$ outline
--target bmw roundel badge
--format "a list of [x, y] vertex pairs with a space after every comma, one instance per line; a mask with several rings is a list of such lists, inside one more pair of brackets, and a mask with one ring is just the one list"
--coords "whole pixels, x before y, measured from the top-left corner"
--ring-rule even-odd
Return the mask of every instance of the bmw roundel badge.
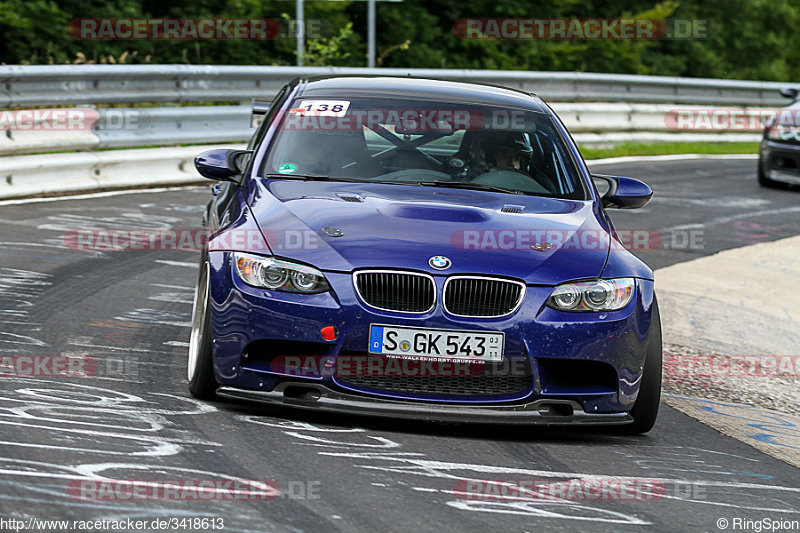
[[441, 256], [434, 256], [429, 259], [429, 265], [433, 268], [439, 270], [444, 270], [450, 267], [452, 263], [447, 257]]

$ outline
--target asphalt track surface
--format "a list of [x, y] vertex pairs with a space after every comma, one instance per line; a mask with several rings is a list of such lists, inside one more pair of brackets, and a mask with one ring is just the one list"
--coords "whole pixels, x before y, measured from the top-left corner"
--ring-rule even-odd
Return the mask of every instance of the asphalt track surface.
[[[645, 436], [629, 437], [585, 431], [409, 422], [275, 410], [234, 402], [199, 403], [189, 397], [185, 383], [185, 367], [197, 253], [180, 251], [92, 253], [64, 247], [64, 234], [79, 228], [196, 228], [209, 193], [207, 187], [0, 206], [0, 355], [89, 355], [99, 362], [92, 378], [0, 377], [0, 518], [104, 520], [204, 517], [224, 519], [224, 531], [645, 531], [718, 531], [718, 518], [800, 520], [800, 471], [663, 405], [656, 428]], [[760, 189], [755, 180], [755, 160], [698, 160], [669, 162], [643, 162], [597, 166], [594, 170], [643, 178], [657, 195], [646, 209], [613, 213], [618, 228], [662, 231], [662, 247], [636, 252], [655, 268], [755, 242], [778, 239], [800, 233], [800, 192]], [[98, 501], [76, 499], [75, 483], [100, 478], [129, 480], [275, 480], [282, 494], [271, 500], [152, 501], [124, 499], [124, 494]], [[648, 500], [574, 498], [570, 501], [500, 498], [478, 501], [462, 497], [463, 479], [550, 481], [584, 479], [594, 476], [656, 481], [661, 496]], [[702, 231], [691, 250], [684, 247], [687, 230]]]

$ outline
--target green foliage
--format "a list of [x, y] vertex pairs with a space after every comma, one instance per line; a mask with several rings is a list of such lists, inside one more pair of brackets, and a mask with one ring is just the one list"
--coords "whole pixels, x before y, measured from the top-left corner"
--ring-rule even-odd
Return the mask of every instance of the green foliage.
[[332, 37], [328, 39], [310, 39], [307, 43], [304, 64], [310, 66], [342, 65], [345, 64], [351, 55], [349, 51], [354, 47], [355, 36], [352, 23], [347, 23], [344, 27], [340, 29], [338, 35]]
[[[377, 37], [378, 65], [391, 67], [553, 70], [793, 81], [800, 79], [800, 10], [799, 0], [548, 0], [533, 3], [505, 0], [404, 0], [400, 2], [379, 2]], [[294, 19], [294, 2], [290, 0], [13, 0], [0, 0], [0, 62], [42, 64], [75, 63], [158, 63], [285, 65], [295, 64], [295, 40], [290, 36], [269, 40], [170, 41], [76, 40], [67, 33], [68, 21], [80, 18], [194, 18], [201, 17]], [[708, 32], [695, 38], [644, 40], [466, 40], [458, 37], [452, 27], [459, 18], [637, 18], [700, 21]], [[365, 66], [366, 2], [306, 0], [306, 19], [324, 20], [325, 36], [309, 38], [306, 48], [306, 65]]]

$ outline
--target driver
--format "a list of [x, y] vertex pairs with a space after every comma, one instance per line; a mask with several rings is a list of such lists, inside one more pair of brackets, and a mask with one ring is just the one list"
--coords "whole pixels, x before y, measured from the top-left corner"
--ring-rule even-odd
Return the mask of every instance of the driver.
[[487, 169], [506, 169], [527, 171], [533, 150], [527, 135], [520, 132], [498, 132], [488, 136], [480, 142], [479, 147]]

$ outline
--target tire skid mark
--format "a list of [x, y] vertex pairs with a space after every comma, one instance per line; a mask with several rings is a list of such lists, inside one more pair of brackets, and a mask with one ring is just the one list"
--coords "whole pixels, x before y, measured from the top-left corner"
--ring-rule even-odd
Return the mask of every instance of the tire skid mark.
[[0, 352], [13, 350], [16, 354], [22, 347], [41, 347], [48, 346], [46, 342], [30, 333], [41, 332], [41, 324], [31, 318], [31, 311], [34, 307], [34, 303], [46, 289], [52, 286], [52, 276], [46, 273], [14, 268], [5, 267], [0, 269], [0, 316], [10, 317], [14, 320], [2, 320], [4, 330], [0, 331]]

